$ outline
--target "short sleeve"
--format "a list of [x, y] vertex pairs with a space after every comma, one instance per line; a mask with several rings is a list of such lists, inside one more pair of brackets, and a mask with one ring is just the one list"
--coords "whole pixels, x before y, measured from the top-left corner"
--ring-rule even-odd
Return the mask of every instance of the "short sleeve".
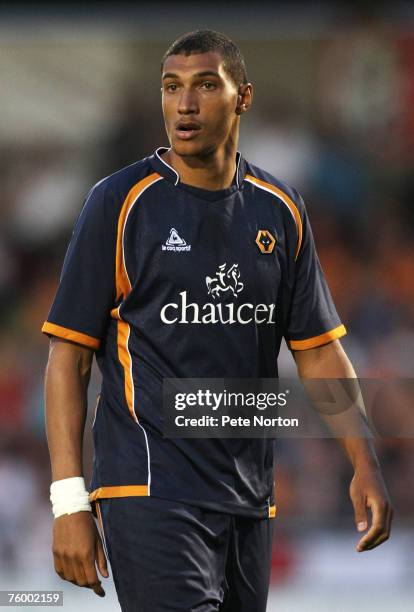
[[97, 350], [104, 335], [115, 299], [115, 263], [116, 241], [116, 223], [105, 195], [106, 191], [105, 186], [98, 184], [89, 193], [82, 210], [77, 220], [64, 261], [58, 289], [47, 319], [42, 328], [43, 332], [50, 336], [57, 336]]
[[284, 335], [289, 348], [293, 350], [303, 350], [320, 346], [345, 335], [346, 330], [338, 315], [319, 261], [309, 220], [303, 201], [299, 196], [302, 238], [299, 253], [293, 267], [293, 277], [288, 294], [287, 314]]

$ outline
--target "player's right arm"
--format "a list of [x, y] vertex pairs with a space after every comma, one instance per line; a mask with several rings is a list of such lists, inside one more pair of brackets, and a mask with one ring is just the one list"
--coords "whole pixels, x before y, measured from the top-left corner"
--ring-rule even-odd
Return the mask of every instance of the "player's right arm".
[[[70, 496], [76, 482], [64, 480], [82, 476], [82, 443], [87, 411], [87, 391], [93, 355], [105, 340], [111, 311], [116, 303], [116, 285], [115, 281], [118, 217], [123, 200], [109, 176], [92, 188], [77, 219], [65, 257], [56, 294], [42, 331], [51, 337], [50, 351], [45, 380], [46, 424], [52, 469], [52, 480], [59, 483], [54, 490]], [[55, 569], [62, 578], [76, 584], [90, 587], [99, 595], [104, 595], [96, 570], [96, 563], [102, 576], [108, 576], [101, 540], [87, 502], [82, 510], [75, 506], [75, 513], [58, 516], [54, 521], [53, 546]], [[82, 502], [86, 498], [79, 483]]]
[[[45, 380], [45, 418], [53, 481], [79, 476], [83, 476], [82, 454], [83, 436], [87, 412], [87, 392], [94, 350], [79, 344], [52, 337], [50, 343], [50, 348]], [[91, 512], [81, 511], [73, 514], [65, 514], [55, 519], [53, 529], [53, 552], [55, 569], [61, 578], [78, 585], [90, 588], [99, 596], [105, 595], [95, 567], [97, 566], [102, 576], [108, 577], [107, 565], [102, 543]]]

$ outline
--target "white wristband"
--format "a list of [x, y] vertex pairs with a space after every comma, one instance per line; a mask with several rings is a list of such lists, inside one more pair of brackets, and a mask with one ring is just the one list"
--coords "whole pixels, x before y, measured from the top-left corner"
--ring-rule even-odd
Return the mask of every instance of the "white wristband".
[[89, 502], [89, 494], [85, 487], [84, 477], [72, 477], [52, 482], [50, 489], [50, 498], [52, 505], [53, 514], [55, 518], [65, 514], [70, 514], [81, 511], [93, 511]]

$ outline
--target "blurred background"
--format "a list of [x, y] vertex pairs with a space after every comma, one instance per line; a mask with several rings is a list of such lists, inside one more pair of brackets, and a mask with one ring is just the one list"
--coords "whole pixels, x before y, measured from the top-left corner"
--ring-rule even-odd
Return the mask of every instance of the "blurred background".
[[[63, 589], [65, 609], [114, 610], [119, 608], [111, 579], [104, 581], [108, 596], [102, 601], [91, 592], [63, 582], [54, 574], [51, 550], [52, 517], [49, 500], [50, 471], [43, 419], [43, 376], [49, 341], [39, 332], [54, 295], [67, 243], [86, 192], [101, 178], [167, 144], [160, 105], [160, 60], [168, 45], [183, 32], [206, 27], [225, 32], [239, 44], [245, 56], [249, 77], [256, 87], [252, 111], [242, 119], [240, 149], [246, 158], [299, 189], [305, 198], [324, 270], [348, 336], [342, 341], [360, 377], [412, 378], [414, 363], [414, 4], [409, 2], [309, 3], [216, 4], [152, 3], [23, 4], [16, 2], [0, 6], [0, 178], [1, 182], [0, 219], [0, 589]], [[269, 612], [413, 610], [414, 534], [413, 440], [380, 439], [376, 444], [395, 509], [394, 537], [378, 549], [359, 555], [355, 551], [357, 536], [347, 489], [353, 472], [333, 440], [280, 440], [276, 475], [278, 514], [276, 521]], [[295, 366], [285, 347], [280, 357], [280, 376], [295, 376]], [[91, 464], [90, 415], [85, 438], [85, 473], [89, 477]], [[91, 413], [99, 384], [99, 375], [95, 370], [91, 386]]]

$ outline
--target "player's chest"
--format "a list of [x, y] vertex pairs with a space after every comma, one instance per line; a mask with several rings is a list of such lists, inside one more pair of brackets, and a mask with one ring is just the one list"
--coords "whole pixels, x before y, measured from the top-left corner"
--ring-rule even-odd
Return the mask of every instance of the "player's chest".
[[258, 302], [264, 299], [275, 300], [282, 277], [285, 261], [285, 234], [282, 221], [271, 207], [257, 206], [237, 196], [221, 202], [209, 202], [188, 198], [179, 201], [169, 202], [162, 199], [135, 210], [125, 227], [123, 242], [125, 261], [131, 284], [141, 291], [162, 289], [162, 293], [174, 293], [187, 290], [195, 300], [205, 295], [215, 300], [232, 301], [243, 294], [244, 301]]

